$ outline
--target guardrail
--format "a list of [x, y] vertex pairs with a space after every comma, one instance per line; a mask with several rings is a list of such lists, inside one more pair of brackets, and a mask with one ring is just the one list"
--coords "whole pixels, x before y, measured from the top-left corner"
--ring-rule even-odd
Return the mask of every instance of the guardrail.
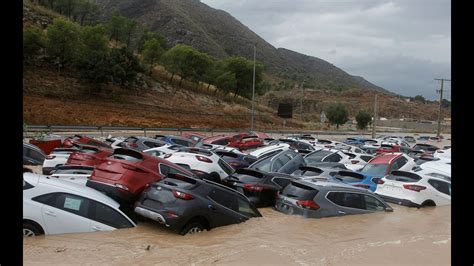
[[[206, 133], [212, 135], [219, 133], [224, 133], [243, 132], [248, 131], [248, 128], [230, 128], [226, 129], [204, 128], [166, 128], [144, 127], [133, 127], [111, 126], [91, 126], [79, 125], [75, 126], [59, 125], [24, 125], [24, 137], [31, 137], [38, 133], [68, 133], [87, 132], [89, 133], [96, 132], [102, 136], [109, 133], [118, 131], [123, 132], [143, 132], [144, 136], [152, 132], [175, 132], [180, 135], [184, 132], [193, 132]], [[303, 134], [324, 135], [355, 135], [366, 136], [370, 135], [370, 131], [330, 131], [298, 130], [276, 130], [258, 129], [254, 131], [258, 132], [262, 131], [268, 134], [279, 134], [283, 135], [288, 134]]]

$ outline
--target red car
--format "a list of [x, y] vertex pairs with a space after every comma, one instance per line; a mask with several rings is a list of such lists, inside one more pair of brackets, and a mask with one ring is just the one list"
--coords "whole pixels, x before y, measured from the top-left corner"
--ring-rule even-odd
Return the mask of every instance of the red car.
[[65, 139], [63, 143], [63, 147], [71, 147], [75, 144], [81, 145], [82, 144], [90, 145], [100, 147], [112, 149], [110, 145], [106, 143], [92, 138], [87, 136], [77, 135]]
[[382, 144], [381, 147], [376, 150], [376, 155], [380, 155], [385, 153], [400, 152], [401, 152], [400, 147], [399, 145], [394, 145]]
[[142, 191], [153, 183], [165, 178], [167, 174], [179, 174], [187, 176], [195, 176], [192, 172], [177, 165], [163, 159], [130, 149], [119, 148], [114, 150], [113, 154], [109, 157], [103, 159], [101, 163], [97, 165], [92, 174], [88, 179], [86, 186], [93, 188], [100, 191], [104, 192], [109, 196], [121, 203], [132, 203], [138, 198]]
[[207, 138], [203, 140], [203, 143], [208, 144], [224, 145], [225, 146], [237, 148], [241, 150], [263, 146], [263, 139], [259, 138], [255, 135], [247, 133], [239, 133], [239, 134], [232, 136], [219, 135]]
[[204, 135], [199, 133], [193, 132], [183, 132], [181, 136], [187, 138], [191, 140], [195, 143], [197, 143], [206, 138], [207, 136]]
[[91, 146], [85, 146], [85, 145], [80, 147], [80, 150], [75, 152], [71, 153], [65, 165], [75, 165], [94, 166], [100, 163], [102, 159], [111, 155], [113, 151], [112, 149], [108, 149]]

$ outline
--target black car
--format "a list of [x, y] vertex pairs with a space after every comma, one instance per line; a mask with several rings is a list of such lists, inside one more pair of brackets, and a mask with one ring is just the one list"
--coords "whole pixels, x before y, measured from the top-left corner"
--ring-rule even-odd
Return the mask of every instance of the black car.
[[424, 144], [420, 143], [418, 144], [414, 145], [412, 149], [416, 151], [422, 151], [428, 153], [433, 153], [437, 150], [439, 149], [439, 148], [433, 145], [428, 144]]
[[293, 139], [277, 139], [279, 140], [275, 140], [269, 143], [269, 145], [273, 145], [281, 143], [285, 143], [289, 144], [292, 149], [296, 150], [300, 153], [305, 154], [315, 151], [315, 149], [311, 144], [301, 141]]
[[238, 153], [230, 151], [220, 149], [216, 149], [212, 151], [221, 157], [221, 158], [235, 169], [247, 168], [248, 167], [253, 163], [257, 161], [257, 159], [253, 156], [246, 154]]
[[39, 148], [37, 146], [27, 143], [23, 143], [23, 165], [43, 165], [43, 163], [46, 157], [45, 153]]
[[261, 215], [252, 203], [242, 194], [234, 190], [214, 182], [207, 180], [182, 176], [178, 174], [169, 174], [166, 178], [153, 184], [143, 192], [139, 199], [135, 204], [134, 211], [139, 215], [155, 221], [182, 235], [191, 234], [221, 226], [243, 222], [253, 217], [261, 217]]
[[287, 174], [271, 172], [265, 172], [248, 168], [246, 169], [239, 169], [233, 174], [223, 179], [222, 183], [244, 194], [255, 206], [260, 207], [270, 206], [274, 204], [277, 193], [279, 191], [289, 184], [293, 177]]

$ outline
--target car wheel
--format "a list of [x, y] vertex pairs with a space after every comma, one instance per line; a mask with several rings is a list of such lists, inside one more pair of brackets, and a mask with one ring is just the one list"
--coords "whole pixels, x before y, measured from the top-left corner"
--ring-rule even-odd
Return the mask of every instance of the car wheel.
[[32, 224], [28, 223], [24, 223], [23, 226], [23, 237], [32, 237], [43, 234], [42, 233], [42, 230], [36, 226]]
[[199, 233], [205, 230], [205, 227], [199, 222], [191, 222], [185, 226], [181, 232], [181, 235], [190, 235]]

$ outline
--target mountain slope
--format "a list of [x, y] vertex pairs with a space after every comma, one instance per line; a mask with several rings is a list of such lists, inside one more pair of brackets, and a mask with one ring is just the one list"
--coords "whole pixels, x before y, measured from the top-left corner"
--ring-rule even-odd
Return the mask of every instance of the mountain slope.
[[245, 57], [249, 59], [253, 59], [253, 44], [257, 44], [257, 60], [265, 64], [267, 73], [279, 79], [291, 79], [299, 81], [305, 80], [306, 86], [324, 89], [339, 89], [356, 88], [385, 91], [381, 88], [361, 78], [352, 76], [328, 62], [318, 58], [305, 55], [287, 49], [274, 47], [225, 11], [214, 9], [196, 0], [92, 0], [104, 9], [107, 15], [117, 9], [122, 15], [135, 19], [140, 23], [165, 36], [171, 45], [182, 43], [187, 44], [219, 58], [236, 55]]

